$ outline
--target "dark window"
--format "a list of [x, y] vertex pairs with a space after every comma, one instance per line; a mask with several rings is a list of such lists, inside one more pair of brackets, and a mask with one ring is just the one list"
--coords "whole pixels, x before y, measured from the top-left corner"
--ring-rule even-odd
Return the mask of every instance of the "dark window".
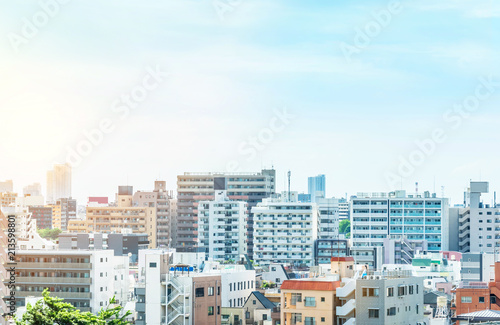
[[479, 297], [479, 303], [484, 303], [485, 302], [485, 298], [483, 297]]
[[368, 310], [369, 312], [369, 318], [379, 318], [379, 309], [370, 309]]
[[156, 268], [157, 267], [157, 263], [153, 262], [152, 262], [149, 264], [150, 268]]
[[202, 287], [200, 288], [196, 288], [195, 292], [195, 296], [198, 297], [204, 297], [204, 288]]
[[392, 316], [396, 315], [396, 307], [390, 307], [392, 308], [388, 308], [387, 311], [387, 316]]
[[208, 314], [209, 316], [214, 315], [214, 308], [213, 306], [209, 306], [208, 309]]
[[321, 302], [325, 302], [325, 297], [321, 297]]

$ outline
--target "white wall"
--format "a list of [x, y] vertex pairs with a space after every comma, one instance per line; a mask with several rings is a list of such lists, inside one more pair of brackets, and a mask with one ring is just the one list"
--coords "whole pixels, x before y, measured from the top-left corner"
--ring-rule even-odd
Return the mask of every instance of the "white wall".
[[114, 259], [114, 255], [113, 251], [107, 250], [100, 250], [98, 251], [92, 251], [90, 260], [92, 264], [91, 276], [92, 280], [91, 290], [92, 294], [91, 305], [93, 313], [97, 313], [102, 308], [104, 308], [109, 303], [109, 299], [113, 297], [114, 293], [114, 268], [113, 263]]
[[[255, 270], [247, 270], [243, 271], [239, 270], [235, 270], [232, 272], [225, 272], [222, 269], [221, 278], [221, 289], [222, 293], [221, 300], [221, 307], [230, 307], [230, 301], [235, 301], [237, 307], [243, 306], [246, 300], [252, 291], [256, 291], [255, 284]], [[240, 283], [240, 288], [238, 291], [238, 283]], [[231, 306], [236, 307], [233, 303]], [[231, 287], [232, 290], [230, 290], [230, 283]], [[239, 304], [237, 303], [239, 298]], [[236, 284], [236, 291], [235, 289]]]

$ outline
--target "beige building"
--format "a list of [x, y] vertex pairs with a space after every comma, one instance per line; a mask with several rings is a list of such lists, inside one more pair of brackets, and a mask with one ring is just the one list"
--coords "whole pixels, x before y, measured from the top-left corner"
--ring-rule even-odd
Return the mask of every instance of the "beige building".
[[281, 324], [313, 325], [318, 324], [334, 324], [336, 317], [335, 313], [336, 299], [336, 289], [340, 286], [340, 281], [329, 281], [325, 280], [321, 281], [308, 279], [306, 280], [288, 280], [284, 281], [281, 287]]
[[52, 204], [50, 205], [46, 205], [46, 207], [48, 207], [52, 208], [52, 229], [61, 229], [62, 227], [61, 218], [62, 220], [62, 212], [61, 205], [56, 204]]
[[0, 193], [0, 206], [6, 207], [13, 206], [15, 205], [18, 194], [13, 192], [2, 192], [4, 193]]
[[68, 231], [74, 233], [84, 232], [85, 233], [122, 233], [122, 230], [128, 230], [134, 233], [147, 233], [149, 241], [149, 248], [156, 248], [157, 237], [156, 224], [157, 220], [155, 207], [134, 207], [132, 203], [132, 186], [120, 186], [116, 202], [117, 206], [99, 207], [86, 207], [86, 220], [69, 220]]

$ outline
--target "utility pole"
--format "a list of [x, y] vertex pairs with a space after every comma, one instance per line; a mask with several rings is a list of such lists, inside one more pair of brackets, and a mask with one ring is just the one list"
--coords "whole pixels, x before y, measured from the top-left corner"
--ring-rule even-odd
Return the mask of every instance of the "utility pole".
[[288, 202], [290, 202], [290, 187], [291, 175], [291, 171], [288, 171], [287, 176], [288, 174]]

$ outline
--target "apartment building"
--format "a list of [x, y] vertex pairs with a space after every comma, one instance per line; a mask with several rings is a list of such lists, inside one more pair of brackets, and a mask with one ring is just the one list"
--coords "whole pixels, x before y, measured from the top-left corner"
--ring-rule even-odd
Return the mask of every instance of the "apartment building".
[[128, 262], [135, 264], [138, 262], [138, 258], [139, 250], [148, 249], [149, 247], [148, 234], [132, 233], [115, 233], [111, 234], [103, 233], [61, 233], [59, 236], [59, 249], [68, 250], [74, 250], [78, 249], [89, 250], [113, 250], [115, 256], [125, 256], [130, 257]]
[[198, 205], [198, 226], [199, 246], [200, 250], [205, 252], [209, 260], [220, 261], [233, 261], [233, 263], [239, 261], [247, 252], [246, 232], [247, 206], [246, 202], [230, 200], [227, 195], [225, 178], [215, 178], [215, 199], [212, 201], [200, 201]]
[[32, 214], [32, 218], [37, 221], [36, 222], [36, 227], [39, 229], [52, 229], [52, 207], [48, 206], [29, 206], [28, 211]]
[[[122, 274], [128, 273], [128, 263], [125, 259], [115, 260], [112, 251], [91, 251], [31, 250], [17, 250], [16, 255], [16, 302], [18, 307], [25, 306], [25, 298], [30, 296], [41, 297], [44, 289], [49, 289], [52, 295], [63, 299], [82, 311], [97, 312], [106, 305], [110, 298], [118, 292], [122, 295], [116, 298], [126, 303], [126, 295], [123, 291], [128, 291], [128, 277], [124, 276], [122, 280], [116, 282], [113, 280], [115, 275], [114, 268], [126, 270]], [[115, 289], [115, 282], [119, 287]]]
[[171, 244], [172, 232], [172, 227], [171, 223], [173, 218], [176, 216], [176, 206], [170, 203], [173, 199], [173, 191], [167, 191], [165, 181], [155, 181], [153, 191], [137, 191], [134, 195], [133, 200], [134, 206], [143, 207], [152, 207], [156, 209], [156, 217], [157, 223], [156, 227], [157, 233], [157, 247], [167, 247]]
[[462, 256], [461, 265], [461, 269], [460, 273], [461, 279], [464, 283], [471, 282], [489, 282], [494, 280], [495, 272], [495, 253], [464, 253]]
[[18, 194], [13, 192], [0, 192], [0, 207], [4, 207], [15, 206], [17, 195], [18, 197]]
[[70, 164], [54, 164], [53, 169], [47, 172], [47, 202], [51, 204], [55, 203], [58, 199], [71, 197], [72, 193], [72, 169]]
[[452, 213], [459, 216], [458, 227], [459, 247], [460, 251], [464, 253], [468, 252], [475, 253], [495, 253], [500, 246], [500, 208], [483, 203], [481, 199], [481, 194], [489, 193], [489, 182], [475, 182], [471, 181], [470, 186], [464, 196], [465, 208], [453, 208]]
[[410, 241], [405, 237], [401, 237], [396, 239], [390, 238], [385, 238], [383, 248], [383, 256], [384, 264], [402, 264], [411, 265], [414, 257], [417, 252], [427, 251], [428, 249], [427, 244], [429, 243], [426, 241]]
[[23, 195], [26, 196], [42, 196], [42, 188], [40, 183], [34, 183], [23, 187]]
[[252, 173], [235, 172], [207, 173], [185, 173], [177, 177], [177, 218], [176, 222], [177, 230], [176, 246], [178, 250], [189, 251], [195, 251], [197, 246], [198, 227], [197, 223], [198, 213], [198, 202], [202, 200], [214, 200], [214, 177], [223, 177], [227, 178], [227, 195], [232, 200], [248, 202], [247, 208], [249, 213], [247, 223], [247, 253], [252, 259], [253, 251], [253, 215], [250, 210], [264, 198], [268, 197], [275, 193], [275, 189], [276, 173], [274, 169], [264, 169], [260, 172]]
[[339, 221], [345, 220], [349, 220], [350, 218], [350, 201], [344, 198], [340, 199], [339, 200]]
[[358, 193], [357, 197], [351, 199], [351, 234], [354, 247], [371, 247], [384, 246], [384, 238], [399, 239], [405, 237], [412, 242], [420, 242], [427, 241], [427, 250], [432, 251], [439, 251], [448, 250], [449, 242], [449, 204], [447, 198], [437, 198], [435, 194], [431, 196], [429, 192], [422, 194], [406, 195], [406, 191], [398, 191], [389, 193]]
[[221, 324], [221, 276], [214, 274], [206, 274], [195, 272], [193, 267], [185, 264], [170, 265], [167, 255], [160, 253], [145, 254], [144, 277], [140, 279], [141, 283], [138, 289], [139, 298], [136, 304], [136, 311], [138, 312], [137, 325], [183, 324], [188, 325], [204, 324], [211, 325]]
[[281, 287], [281, 324], [302, 324], [306, 325], [327, 324], [334, 324], [336, 317], [336, 291], [340, 285], [340, 281], [332, 281], [312, 279], [290, 280], [284, 281]]
[[314, 265], [325, 264], [329, 264], [332, 257], [345, 257], [350, 255], [348, 240], [326, 239], [319, 239], [315, 241], [314, 248]]
[[339, 239], [339, 200], [334, 198], [330, 198], [316, 197], [315, 201], [318, 207], [319, 215], [319, 230], [318, 239]]
[[[314, 263], [314, 242], [318, 238], [319, 228], [319, 212], [316, 204], [299, 202], [285, 191], [280, 197], [265, 199], [255, 207], [251, 208], [255, 218], [254, 233], [254, 259], [259, 265], [266, 266], [272, 263], [278, 263], [297, 266], [304, 265], [312, 266]], [[287, 198], [291, 197], [291, 201]]]
[[133, 233], [145, 233], [148, 235], [149, 247], [153, 248], [157, 246], [156, 241], [156, 207], [134, 207], [132, 193], [134, 189], [130, 186], [120, 186], [117, 196], [117, 206], [86, 207], [86, 220], [69, 220], [68, 231], [72, 233], [122, 233], [122, 231], [130, 231]]
[[411, 272], [407, 271], [375, 271], [365, 270], [361, 277], [358, 272], [353, 278], [348, 278], [342, 279], [344, 285], [336, 290], [336, 294], [339, 300], [339, 306], [336, 307], [337, 324], [371, 324], [375, 325], [394, 324], [411, 324], [416, 325], [424, 323], [424, 310], [423, 279], [411, 276]]

